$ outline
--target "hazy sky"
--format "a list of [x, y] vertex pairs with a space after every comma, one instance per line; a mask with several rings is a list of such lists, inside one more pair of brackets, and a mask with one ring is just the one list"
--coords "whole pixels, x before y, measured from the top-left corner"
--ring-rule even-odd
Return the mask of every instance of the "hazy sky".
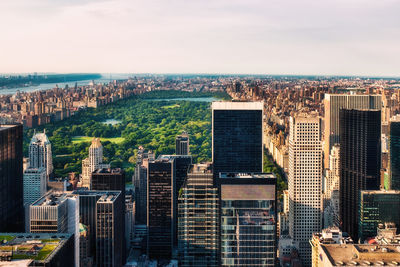
[[246, 73], [269, 74], [304, 74], [389, 75], [400, 76], [400, 0], [167, 0], [0, 0], [0, 72], [107, 72], [162, 73]]

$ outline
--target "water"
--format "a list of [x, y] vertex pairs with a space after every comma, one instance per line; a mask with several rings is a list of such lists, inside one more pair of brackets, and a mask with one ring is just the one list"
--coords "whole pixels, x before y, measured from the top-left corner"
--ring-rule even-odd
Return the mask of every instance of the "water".
[[[15, 94], [18, 90], [21, 92], [32, 92], [42, 90], [47, 90], [55, 88], [57, 84], [59, 88], [64, 88], [67, 84], [69, 88], [70, 87], [74, 87], [76, 82], [78, 86], [82, 86], [87, 85], [93, 80], [83, 80], [79, 81], [62, 82], [56, 83], [45, 83], [38, 85], [31, 86], [25, 87], [18, 87], [14, 88], [0, 89], [0, 95]], [[111, 81], [116, 80], [128, 79], [130, 75], [126, 74], [113, 74], [111, 77]], [[110, 77], [104, 74], [101, 79], [96, 79], [94, 80], [95, 84], [104, 83], [109, 83], [110, 81]]]
[[120, 123], [123, 121], [119, 120], [112, 119], [108, 119], [104, 121], [101, 123], [106, 124], [115, 125]]
[[194, 98], [180, 98], [162, 99], [146, 99], [146, 101], [184, 101], [201, 102], [210, 102], [217, 101], [221, 100], [214, 97], [196, 97]]

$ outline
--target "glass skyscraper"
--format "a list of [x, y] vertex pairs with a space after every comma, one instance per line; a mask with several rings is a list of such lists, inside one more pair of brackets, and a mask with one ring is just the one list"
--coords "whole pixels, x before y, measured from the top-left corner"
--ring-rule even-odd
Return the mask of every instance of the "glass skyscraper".
[[220, 266], [275, 266], [276, 262], [276, 249], [277, 243], [276, 238], [276, 177], [272, 174], [221, 173], [216, 181], [219, 189], [220, 197]]
[[193, 167], [179, 193], [178, 212], [178, 244], [180, 257], [179, 258], [180, 266], [202, 266], [207, 267], [218, 266], [218, 245], [218, 194], [217, 189], [214, 185], [213, 180], [213, 175], [208, 164], [198, 164]]
[[219, 172], [263, 172], [263, 166], [263, 102], [212, 102], [212, 154], [214, 173], [214, 177], [218, 177]]
[[395, 190], [400, 190], [400, 121], [393, 121], [391, 122], [390, 123], [390, 139], [389, 143], [390, 155], [390, 189]]
[[363, 242], [366, 238], [370, 237], [374, 238], [377, 234], [377, 228], [379, 224], [390, 223], [394, 223], [398, 228], [400, 225], [400, 191], [394, 190], [385, 191], [361, 191], [360, 196], [359, 219], [359, 237]]

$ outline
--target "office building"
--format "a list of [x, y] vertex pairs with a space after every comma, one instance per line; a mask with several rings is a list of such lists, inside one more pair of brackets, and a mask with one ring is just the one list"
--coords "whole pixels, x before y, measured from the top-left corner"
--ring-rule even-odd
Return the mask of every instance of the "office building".
[[277, 239], [276, 226], [277, 217], [276, 202], [276, 178], [274, 174], [256, 173], [220, 173], [219, 178], [215, 180], [219, 190], [220, 201], [219, 205], [220, 209], [220, 266], [276, 266]]
[[125, 199], [125, 173], [123, 169], [117, 168], [102, 168], [100, 169], [96, 169], [92, 174], [92, 190], [105, 191], [121, 191], [124, 199]]
[[359, 216], [357, 212], [359, 206], [360, 190], [378, 190], [380, 186], [381, 152], [381, 127], [381, 115], [380, 111], [364, 110], [350, 110], [342, 109], [340, 112], [340, 176], [340, 217], [342, 224], [342, 230], [348, 233], [354, 240], [358, 240], [358, 232]]
[[389, 159], [389, 188], [393, 190], [400, 190], [400, 118], [390, 121], [389, 128], [390, 126], [389, 147], [390, 154]]
[[0, 125], [0, 205], [0, 232], [22, 232], [24, 228], [23, 188], [23, 129], [22, 125]]
[[323, 155], [321, 137], [321, 120], [316, 113], [299, 113], [294, 117], [290, 117], [289, 152], [289, 175], [288, 179], [289, 201], [289, 234], [298, 250], [300, 258], [305, 266], [311, 266], [311, 248], [309, 242], [313, 233], [321, 231], [322, 221], [321, 215], [322, 213], [322, 159]]
[[95, 266], [122, 266], [125, 262], [124, 237], [125, 233], [124, 222], [124, 210], [125, 202], [120, 191], [94, 191], [78, 190], [73, 192], [73, 194], [79, 196], [79, 211], [80, 221], [89, 231], [89, 245], [90, 257], [93, 257]]
[[189, 141], [189, 137], [188, 133], [184, 131], [182, 134], [177, 136], [175, 140], [176, 146], [176, 155], [188, 155], [190, 154]]
[[42, 233], [30, 234], [32, 233], [0, 233], [0, 236], [7, 237], [6, 243], [0, 242], [0, 266], [14, 266], [18, 267], [23, 266], [33, 266], [50, 267], [54, 266], [63, 267], [68, 267], [75, 266], [75, 259], [74, 250], [75, 252], [74, 238], [72, 234]]
[[33, 136], [30, 142], [29, 147], [29, 166], [32, 168], [44, 168], [46, 172], [47, 181], [53, 172], [52, 153], [51, 144], [45, 132], [41, 133], [38, 133]]
[[28, 167], [24, 172], [23, 176], [24, 194], [24, 206], [28, 205], [28, 206], [46, 194], [47, 188], [46, 169], [42, 167], [38, 168], [34, 168]]
[[312, 266], [318, 266], [319, 258], [318, 249], [319, 245], [324, 244], [352, 244], [353, 240], [349, 236], [348, 234], [343, 232], [337, 227], [330, 227], [325, 229], [324, 228], [321, 232], [315, 233], [314, 233], [311, 240], [310, 239], [310, 244], [312, 248]]
[[359, 229], [358, 237], [363, 241], [369, 238], [374, 238], [377, 234], [377, 229], [380, 224], [390, 223], [394, 223], [396, 226], [400, 226], [400, 209], [396, 207], [400, 207], [400, 191], [394, 191], [378, 190], [376, 191], [361, 191], [360, 194], [359, 217]]
[[369, 266], [373, 267], [386, 266], [397, 266], [400, 261], [400, 251], [398, 250], [396, 245], [384, 245], [354, 244], [320, 244], [317, 249], [318, 253], [317, 262], [312, 266], [319, 267], [348, 266]]
[[74, 235], [73, 237], [75, 245], [75, 266], [79, 266], [79, 200], [77, 196], [72, 194], [59, 192], [50, 192], [30, 205], [29, 219], [30, 231], [32, 233], [69, 233]]
[[375, 109], [380, 110], [382, 107], [382, 99], [380, 95], [369, 95], [347, 94], [325, 94], [324, 103], [325, 114], [324, 123], [324, 156], [325, 166], [327, 167], [329, 163], [329, 154], [331, 150], [333, 145], [340, 143], [340, 132], [339, 113], [341, 109]]
[[215, 267], [219, 266], [218, 239], [218, 202], [219, 204], [217, 188], [213, 184], [213, 176], [210, 164], [195, 164], [187, 176], [187, 179], [181, 188], [178, 205], [178, 236], [179, 258], [180, 266], [204, 266]]
[[135, 218], [136, 224], [140, 224], [145, 225], [147, 224], [147, 173], [148, 165], [149, 161], [153, 161], [155, 158], [155, 154], [151, 151], [146, 151], [143, 147], [139, 147], [137, 154], [136, 166], [133, 178], [133, 183], [135, 191]]
[[263, 172], [263, 102], [212, 102], [212, 156], [214, 172], [214, 177], [218, 177], [220, 172]]
[[148, 164], [148, 174], [147, 215], [147, 226], [148, 230], [147, 243], [147, 255], [151, 258], [170, 259], [172, 255], [174, 239], [175, 235], [174, 231], [175, 227], [173, 217], [177, 210], [175, 206], [174, 196], [175, 182], [174, 178], [175, 174], [175, 163], [174, 159], [159, 159]]
[[91, 189], [91, 177], [93, 172], [98, 169], [106, 168], [110, 168], [110, 164], [104, 164], [103, 161], [103, 147], [101, 143], [99, 138], [94, 138], [90, 147], [89, 148], [89, 157], [84, 159], [82, 162], [82, 167], [81, 186], [84, 187]]

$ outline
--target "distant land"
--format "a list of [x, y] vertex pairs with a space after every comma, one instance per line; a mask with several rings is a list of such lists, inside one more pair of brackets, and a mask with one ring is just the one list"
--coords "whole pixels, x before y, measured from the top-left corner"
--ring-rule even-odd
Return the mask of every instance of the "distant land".
[[7, 75], [0, 75], [0, 88], [7, 89], [7, 88], [26, 87], [34, 85], [38, 85], [46, 83], [53, 83], [66, 82], [86, 80], [93, 80], [102, 78], [102, 75], [97, 73], [72, 73], [68, 74], [27, 74], [23, 75], [19, 74]]

